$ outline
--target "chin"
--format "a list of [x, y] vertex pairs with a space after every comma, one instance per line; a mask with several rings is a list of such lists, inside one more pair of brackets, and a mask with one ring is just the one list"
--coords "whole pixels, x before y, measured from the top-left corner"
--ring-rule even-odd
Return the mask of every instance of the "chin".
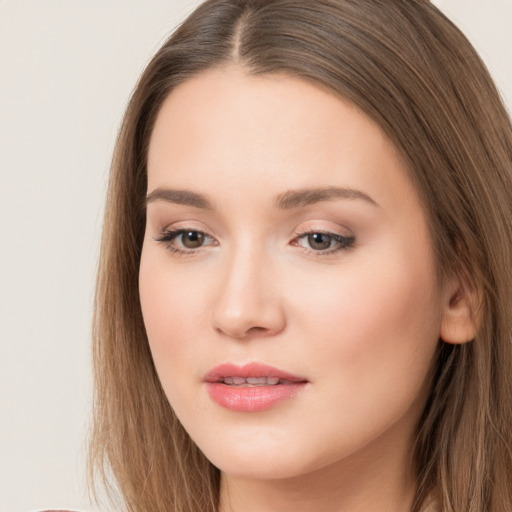
[[276, 444], [269, 443], [267, 438], [267, 443], [247, 442], [241, 444], [230, 442], [207, 447], [199, 446], [205, 455], [222, 473], [236, 478], [245, 479], [268, 480], [282, 480], [292, 478], [316, 471], [334, 462], [332, 452], [324, 457], [309, 457], [303, 443], [302, 448], [290, 442], [286, 443], [280, 442]]
[[284, 480], [293, 478], [310, 472], [307, 467], [302, 467], [290, 461], [275, 460], [275, 456], [272, 460], [264, 461], [257, 460], [252, 462], [245, 460], [236, 459], [224, 460], [219, 464], [215, 464], [218, 469], [224, 474], [234, 478], [248, 480]]

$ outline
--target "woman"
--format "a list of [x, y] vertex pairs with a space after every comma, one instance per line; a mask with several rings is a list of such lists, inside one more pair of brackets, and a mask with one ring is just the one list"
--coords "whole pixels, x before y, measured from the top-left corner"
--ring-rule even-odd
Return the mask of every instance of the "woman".
[[167, 41], [145, 70], [130, 101], [117, 145], [110, 183], [97, 294], [95, 331], [96, 413], [91, 450], [92, 467], [107, 479], [111, 471], [127, 509], [139, 511], [364, 510], [482, 512], [512, 510], [511, 408], [512, 272], [512, 132], [509, 119], [486, 69], [464, 36], [427, 0], [274, 0], [209, 0], [197, 9]]

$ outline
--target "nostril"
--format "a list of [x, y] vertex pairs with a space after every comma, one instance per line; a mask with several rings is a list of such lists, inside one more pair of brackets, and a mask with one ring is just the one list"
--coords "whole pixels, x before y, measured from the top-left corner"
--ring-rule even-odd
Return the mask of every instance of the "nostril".
[[276, 334], [282, 329], [277, 329], [275, 330], [270, 327], [268, 328], [260, 326], [254, 326], [246, 328], [239, 326], [220, 325], [222, 326], [215, 326], [215, 331], [219, 334], [228, 336], [234, 339], [241, 340], [248, 340], [256, 338], [262, 338]]
[[259, 333], [267, 331], [269, 329], [262, 327], [258, 326], [254, 326], [247, 330], [246, 335], [253, 333]]
[[259, 335], [266, 333], [269, 329], [259, 326], [254, 326], [247, 329], [243, 329], [237, 330], [236, 328], [228, 329], [227, 326], [225, 328], [216, 326], [215, 329], [217, 333], [222, 334], [226, 334], [233, 338], [244, 339]]

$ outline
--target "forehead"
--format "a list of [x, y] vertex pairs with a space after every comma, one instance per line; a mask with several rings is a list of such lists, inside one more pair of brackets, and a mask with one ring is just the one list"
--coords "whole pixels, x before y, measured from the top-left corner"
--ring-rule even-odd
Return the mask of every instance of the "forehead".
[[406, 187], [416, 197], [395, 147], [376, 124], [352, 104], [324, 88], [301, 79], [284, 75], [251, 75], [239, 68], [226, 68], [206, 71], [178, 86], [166, 99], [158, 115], [150, 142], [148, 158], [148, 191], [157, 187], [194, 188], [204, 192], [213, 184], [221, 182], [232, 191], [244, 191], [281, 192], [287, 189], [326, 186], [340, 186], [364, 188], [368, 195], [381, 195], [383, 189]]
[[[157, 118], [150, 145], [150, 156], [155, 156], [155, 146], [171, 143], [170, 136], [179, 140], [181, 148], [185, 138], [202, 148], [206, 143], [219, 144], [223, 138], [240, 148], [255, 148], [256, 142], [266, 142], [268, 151], [274, 145], [279, 146], [281, 153], [287, 150], [298, 151], [297, 141], [305, 138], [311, 142], [323, 141], [327, 144], [363, 134], [373, 137], [373, 142], [389, 144], [377, 126], [353, 105], [322, 86], [289, 75], [252, 75], [236, 67], [208, 70], [180, 84], [165, 100]], [[208, 139], [202, 138], [208, 132]]]

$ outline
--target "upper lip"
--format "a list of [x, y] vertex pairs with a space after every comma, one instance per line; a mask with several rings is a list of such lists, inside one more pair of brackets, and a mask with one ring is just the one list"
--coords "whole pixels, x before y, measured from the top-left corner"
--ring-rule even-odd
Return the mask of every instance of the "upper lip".
[[265, 364], [256, 362], [252, 362], [244, 365], [239, 365], [232, 363], [226, 363], [215, 367], [204, 376], [204, 381], [210, 383], [221, 382], [224, 378], [231, 377], [251, 378], [272, 377], [285, 381], [289, 381], [293, 383], [302, 382], [307, 382], [307, 379]]

